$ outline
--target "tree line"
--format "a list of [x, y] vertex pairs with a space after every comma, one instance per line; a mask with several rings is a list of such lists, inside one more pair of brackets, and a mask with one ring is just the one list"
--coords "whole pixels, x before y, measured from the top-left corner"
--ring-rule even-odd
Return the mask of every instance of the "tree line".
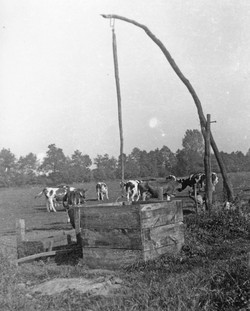
[[[89, 155], [83, 153], [77, 149], [71, 156], [65, 156], [63, 150], [54, 144], [50, 144], [43, 160], [39, 161], [36, 155], [32, 152], [25, 156], [21, 156], [18, 158], [8, 149], [3, 148], [0, 152], [0, 187], [31, 185], [41, 184], [54, 185], [65, 183], [69, 184], [105, 180], [113, 180], [121, 178], [121, 157], [116, 158], [107, 154], [102, 155], [98, 154], [92, 161]], [[125, 165], [125, 179], [130, 179], [150, 177], [163, 177], [172, 174], [179, 176], [185, 176], [197, 172], [204, 171], [204, 143], [202, 135], [200, 131], [196, 129], [192, 130], [188, 129], [185, 133], [182, 143], [182, 148], [178, 150], [174, 153], [166, 146], [148, 152], [135, 147], [129, 155], [123, 154]], [[230, 153], [220, 152], [228, 172], [250, 171], [250, 148], [245, 155], [240, 151]], [[212, 170], [219, 173], [219, 168], [213, 153], [212, 156]]]

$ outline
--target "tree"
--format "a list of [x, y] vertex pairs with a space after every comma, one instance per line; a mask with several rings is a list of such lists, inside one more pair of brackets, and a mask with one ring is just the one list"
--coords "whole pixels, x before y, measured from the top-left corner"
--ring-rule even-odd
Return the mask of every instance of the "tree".
[[203, 157], [204, 153], [204, 144], [203, 137], [200, 131], [196, 129], [193, 130], [187, 129], [184, 137], [182, 141], [182, 145], [187, 152], [191, 151], [194, 152]]
[[158, 175], [161, 177], [163, 177], [167, 175], [175, 173], [175, 169], [177, 161], [175, 154], [166, 146], [164, 145], [160, 150], [158, 149], [155, 150], [155, 155], [157, 159]]
[[9, 186], [14, 185], [15, 181], [15, 180], [16, 158], [14, 154], [8, 149], [3, 148], [0, 153], [0, 186]]
[[94, 159], [94, 165], [95, 163], [96, 167], [93, 171], [93, 176], [95, 180], [111, 180], [116, 178], [117, 166], [117, 160], [113, 157], [110, 158], [108, 154], [104, 154], [104, 156], [100, 155], [96, 155], [98, 156]]
[[51, 144], [47, 147], [50, 149], [46, 152], [46, 157], [44, 158], [41, 167], [40, 165], [40, 169], [48, 173], [52, 172], [55, 173], [61, 171], [66, 161], [66, 157], [64, 154], [62, 149], [61, 148], [57, 148], [55, 144]]
[[65, 168], [69, 162], [69, 161], [64, 154], [62, 149], [61, 148], [57, 148], [55, 144], [51, 144], [47, 147], [50, 149], [46, 152], [46, 156], [43, 161], [39, 169], [45, 173], [45, 174], [51, 178], [54, 183], [59, 183], [64, 182], [65, 174]]
[[90, 181], [91, 177], [91, 172], [90, 168], [92, 164], [92, 162], [89, 156], [90, 155], [84, 155], [78, 150], [77, 149], [71, 157], [70, 166], [70, 180], [76, 182], [86, 182]]
[[24, 157], [22, 155], [19, 159], [17, 163], [17, 171], [16, 173], [17, 175], [15, 180], [18, 185], [33, 184], [37, 183], [36, 182], [36, 173], [38, 166], [38, 162], [37, 157], [34, 153], [29, 153], [28, 155]]
[[194, 130], [187, 130], [184, 137], [182, 141], [183, 149], [177, 151], [176, 156], [177, 159], [176, 170], [180, 175], [186, 175], [204, 170], [203, 158], [204, 150], [204, 144], [202, 134], [196, 129]]

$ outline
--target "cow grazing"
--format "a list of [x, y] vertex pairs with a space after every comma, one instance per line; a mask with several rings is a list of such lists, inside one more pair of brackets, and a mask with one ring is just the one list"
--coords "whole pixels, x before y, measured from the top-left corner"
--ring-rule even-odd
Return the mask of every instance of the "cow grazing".
[[[145, 201], [146, 197], [149, 196], [152, 198], [158, 198], [159, 194], [159, 187], [150, 185], [148, 182], [142, 182], [138, 185], [140, 193], [140, 194], [142, 197], [143, 201]], [[170, 177], [170, 178], [166, 180], [166, 182], [162, 185], [163, 191], [163, 197], [164, 195], [167, 199], [167, 201], [170, 201], [171, 197], [174, 197], [177, 189], [180, 185], [175, 179], [175, 178]], [[171, 176], [175, 177], [172, 175], [171, 175]]]
[[142, 182], [139, 180], [130, 180], [126, 182], [121, 182], [120, 184], [121, 188], [125, 189], [126, 193], [127, 201], [134, 201], [136, 196], [136, 201], [138, 201], [140, 197], [139, 184]]
[[62, 187], [47, 187], [43, 189], [40, 193], [35, 196], [35, 199], [44, 195], [46, 199], [46, 203], [47, 211], [50, 212], [56, 212], [55, 205], [59, 202], [63, 202], [63, 199], [68, 189], [75, 189], [72, 187], [64, 186]]
[[109, 200], [108, 193], [108, 185], [107, 187], [106, 183], [102, 182], [98, 182], [96, 185], [97, 200], [99, 201], [99, 200], [103, 201], [104, 200], [104, 196], [106, 196], [106, 199]]

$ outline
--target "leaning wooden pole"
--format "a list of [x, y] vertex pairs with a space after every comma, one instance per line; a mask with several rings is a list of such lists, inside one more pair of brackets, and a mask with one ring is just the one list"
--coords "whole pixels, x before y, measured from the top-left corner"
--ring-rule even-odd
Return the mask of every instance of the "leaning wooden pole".
[[[193, 98], [194, 101], [197, 108], [199, 118], [202, 132], [204, 139], [205, 137], [206, 119], [204, 115], [201, 103], [194, 89], [189, 81], [183, 74], [173, 59], [170, 53], [159, 39], [144, 25], [133, 20], [114, 14], [110, 14], [108, 15], [101, 15], [105, 18], [110, 18], [122, 20], [143, 29], [146, 33], [155, 43], [161, 50], [171, 66], [177, 75], [185, 85]], [[210, 134], [211, 145], [213, 149], [216, 158], [222, 174], [224, 185], [227, 195], [229, 201], [232, 201], [234, 198], [233, 190], [230, 182], [227, 176], [226, 169], [212, 134]]]
[[118, 59], [117, 54], [117, 50], [116, 37], [114, 29], [114, 27], [112, 27], [113, 53], [114, 64], [114, 68], [116, 84], [117, 95], [118, 111], [119, 130], [120, 134], [120, 151], [121, 171], [121, 180], [124, 181], [124, 164], [123, 147], [124, 143], [123, 136], [122, 115], [121, 100], [121, 96], [119, 78]]

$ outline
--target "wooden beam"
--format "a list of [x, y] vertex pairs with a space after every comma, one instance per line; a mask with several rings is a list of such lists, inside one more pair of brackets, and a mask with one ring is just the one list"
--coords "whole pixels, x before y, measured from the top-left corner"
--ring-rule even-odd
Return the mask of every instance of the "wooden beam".
[[[187, 88], [193, 99], [196, 106], [200, 122], [201, 130], [204, 138], [205, 133], [206, 123], [207, 121], [204, 115], [202, 107], [200, 100], [193, 87], [189, 80], [185, 77], [180, 69], [174, 60], [169, 52], [161, 41], [150, 31], [148, 27], [134, 20], [121, 16], [114, 14], [101, 14], [102, 17], [112, 19], [118, 19], [132, 24], [144, 30], [146, 34], [150, 37], [163, 53], [169, 63], [174, 71]], [[214, 139], [211, 132], [210, 137], [213, 150], [222, 174], [225, 189], [229, 201], [234, 201], [234, 196], [233, 189], [230, 181], [227, 175], [227, 171]]]
[[51, 251], [39, 253], [32, 255], [21, 258], [18, 259], [13, 262], [16, 264], [16, 265], [26, 263], [31, 262], [35, 260], [44, 258], [48, 257], [52, 257], [58, 255], [58, 254], [69, 253], [75, 251], [79, 249], [80, 250], [81, 248], [77, 247], [79, 248], [73, 247], [75, 248], [62, 250]]

